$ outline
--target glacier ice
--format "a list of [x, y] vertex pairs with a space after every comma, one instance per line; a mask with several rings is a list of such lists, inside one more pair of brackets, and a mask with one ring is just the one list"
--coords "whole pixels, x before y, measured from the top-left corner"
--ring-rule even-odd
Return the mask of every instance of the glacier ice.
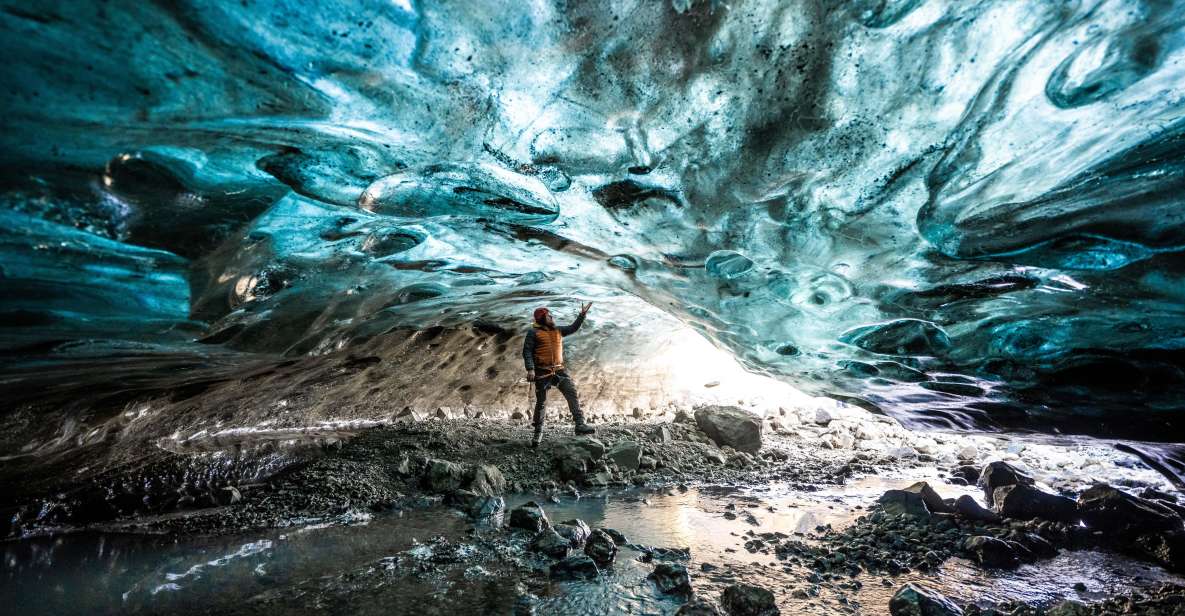
[[176, 349], [201, 342], [242, 352], [299, 355], [343, 348], [396, 326], [450, 326], [479, 320], [515, 327], [536, 303], [635, 302], [693, 328], [750, 368], [809, 391], [883, 409], [911, 425], [1018, 428], [1180, 441], [1185, 373], [1185, 222], [1184, 7], [1167, 0], [1115, 0], [960, 2], [954, 0], [509, 2], [263, 1], [3, 3], [0, 221], [2, 345], [9, 357], [62, 358], [80, 341], [128, 341]]

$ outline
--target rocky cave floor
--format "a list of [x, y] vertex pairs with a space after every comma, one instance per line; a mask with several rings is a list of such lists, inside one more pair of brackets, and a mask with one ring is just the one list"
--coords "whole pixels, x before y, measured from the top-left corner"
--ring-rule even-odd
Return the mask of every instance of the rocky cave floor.
[[[65, 537], [169, 537], [178, 542], [268, 532], [271, 539], [244, 543], [237, 551], [137, 591], [155, 599], [139, 604], [125, 593], [119, 611], [191, 613], [342, 611], [361, 613], [649, 613], [757, 615], [780, 613], [1005, 614], [1185, 614], [1185, 577], [1185, 508], [1154, 473], [1102, 446], [1023, 444], [983, 437], [913, 435], [882, 417], [776, 410], [763, 420], [729, 407], [706, 407], [661, 421], [598, 423], [594, 437], [572, 437], [570, 423], [550, 420], [542, 447], [529, 447], [530, 428], [521, 417], [436, 419], [409, 413], [400, 421], [305, 443], [291, 442], [285, 467], [260, 482], [159, 487], [173, 498], [148, 510], [87, 521], [76, 512], [95, 508], [64, 493], [24, 505], [15, 517], [25, 538], [6, 542], [7, 601], [29, 602], [35, 588], [31, 553]], [[212, 574], [194, 572], [270, 549], [278, 541], [312, 528], [354, 533], [352, 541], [373, 547], [375, 533], [396, 537], [388, 555], [277, 582], [260, 563], [253, 572], [258, 584], [233, 602], [160, 601], [158, 594]], [[689, 527], [684, 544], [646, 544], [609, 524], [616, 519], [633, 528], [630, 516], [661, 517], [654, 523]], [[1051, 576], [1060, 591], [1044, 594], [988, 592], [976, 586], [981, 578], [1022, 585]], [[1074, 558], [1115, 557], [1099, 566], [1117, 574], [1110, 585], [1070, 581], [1091, 574]], [[227, 451], [170, 454], [168, 459], [192, 469], [194, 455], [214, 463]], [[53, 523], [55, 512], [72, 511], [74, 524]], [[606, 511], [611, 503], [629, 513], [615, 518]]]

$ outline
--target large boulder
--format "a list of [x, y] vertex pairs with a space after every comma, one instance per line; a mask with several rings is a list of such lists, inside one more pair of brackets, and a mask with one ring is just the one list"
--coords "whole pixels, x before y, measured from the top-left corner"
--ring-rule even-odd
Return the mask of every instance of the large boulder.
[[1149, 533], [1183, 530], [1182, 518], [1174, 511], [1163, 504], [1129, 494], [1105, 484], [1098, 484], [1080, 494], [1078, 498], [1078, 512], [1089, 529], [1102, 531], [1113, 537], [1132, 537]]
[[512, 510], [508, 523], [508, 527], [530, 531], [533, 533], [538, 533], [546, 529], [550, 528], [550, 522], [542, 508], [535, 501], [530, 501]]
[[609, 566], [614, 561], [618, 551], [618, 547], [612, 536], [603, 530], [600, 529], [592, 531], [585, 543], [584, 552], [602, 569]]
[[898, 590], [890, 600], [889, 609], [891, 616], [962, 616], [964, 612], [960, 607], [936, 591], [918, 584], [910, 583]]
[[551, 565], [548, 573], [552, 580], [588, 580], [595, 579], [599, 576], [600, 570], [591, 558], [583, 554], [578, 554], [563, 559]]
[[464, 467], [457, 463], [436, 459], [429, 459], [426, 464], [421, 483], [425, 489], [434, 493], [450, 493], [465, 484], [466, 474]]
[[778, 616], [780, 612], [776, 605], [773, 593], [766, 589], [756, 586], [745, 584], [736, 584], [726, 587], [722, 593], [720, 602], [725, 612], [731, 616]]
[[605, 454], [606, 458], [616, 464], [618, 468], [624, 471], [636, 471], [639, 467], [642, 455], [642, 446], [638, 443], [634, 441], [622, 441], [612, 446]]
[[990, 506], [995, 506], [994, 499], [995, 490], [1001, 487], [1018, 484], [1032, 486], [1035, 482], [1033, 478], [1005, 462], [998, 461], [987, 464], [979, 476], [978, 485], [984, 490], [985, 502]]
[[994, 512], [983, 507], [970, 495], [962, 495], [956, 500], [955, 509], [957, 514], [969, 520], [981, 522], [996, 522], [1000, 521], [1000, 516]]
[[1017, 544], [989, 536], [974, 536], [967, 539], [964, 543], [964, 550], [977, 562], [983, 567], [1009, 569], [1017, 567], [1020, 563], [1020, 557]]
[[754, 454], [758, 452], [762, 445], [762, 423], [760, 418], [737, 407], [719, 406], [706, 406], [695, 410], [695, 420], [698, 427], [719, 446], [729, 446], [738, 451]]
[[1020, 484], [1012, 484], [996, 488], [993, 497], [996, 512], [1003, 517], [1027, 520], [1034, 518], [1075, 524], [1079, 518], [1077, 503], [1073, 500], [1065, 497], [1044, 492], [1030, 485]]
[[686, 567], [680, 563], [663, 563], [656, 565], [654, 570], [648, 575], [649, 579], [653, 580], [659, 591], [667, 594], [688, 595], [692, 593], [690, 578]]

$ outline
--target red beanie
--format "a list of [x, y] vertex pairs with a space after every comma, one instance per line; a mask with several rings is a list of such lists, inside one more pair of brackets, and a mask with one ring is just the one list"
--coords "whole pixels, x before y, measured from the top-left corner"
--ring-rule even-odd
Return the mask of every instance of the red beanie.
[[545, 315], [549, 314], [549, 310], [545, 307], [541, 307], [534, 310], [533, 317], [536, 322], [539, 322]]

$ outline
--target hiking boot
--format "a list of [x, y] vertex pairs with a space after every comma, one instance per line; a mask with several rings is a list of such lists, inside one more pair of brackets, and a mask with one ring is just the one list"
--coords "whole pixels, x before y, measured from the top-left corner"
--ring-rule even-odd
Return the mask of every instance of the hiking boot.
[[536, 430], [533, 435], [531, 442], [531, 448], [537, 448], [540, 444], [542, 440], [542, 430]]
[[594, 428], [584, 423], [577, 423], [574, 430], [576, 435], [590, 435], [595, 433], [596, 431]]

